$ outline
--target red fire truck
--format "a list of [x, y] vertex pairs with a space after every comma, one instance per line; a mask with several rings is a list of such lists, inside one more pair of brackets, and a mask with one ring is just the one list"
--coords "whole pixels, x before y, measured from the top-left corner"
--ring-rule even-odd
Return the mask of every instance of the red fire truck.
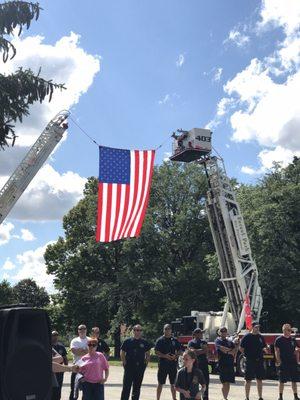
[[[195, 128], [189, 131], [178, 130], [173, 136], [174, 140], [171, 160], [181, 162], [195, 162], [203, 165], [208, 181], [208, 188], [206, 204], [206, 210], [218, 259], [221, 278], [227, 298], [223, 311], [211, 312], [192, 311], [190, 316], [179, 318], [172, 322], [173, 332], [180, 342], [186, 345], [192, 338], [192, 331], [198, 327], [204, 330], [204, 338], [209, 342], [209, 360], [214, 370], [217, 360], [217, 353], [213, 342], [217, 336], [217, 330], [224, 325], [232, 335], [241, 337], [248, 331], [244, 329], [245, 321], [245, 299], [248, 295], [251, 309], [251, 317], [253, 321], [261, 321], [263, 301], [259, 284], [257, 267], [252, 257], [250, 245], [242, 214], [233, 187], [226, 173], [225, 167], [222, 158], [211, 155], [212, 149], [211, 139], [213, 133], [207, 129]], [[264, 354], [266, 370], [271, 373], [275, 372], [273, 343], [280, 333], [263, 333], [268, 347], [268, 354]], [[242, 375], [244, 370], [244, 359], [242, 354], [238, 353], [236, 360], [236, 372]]]

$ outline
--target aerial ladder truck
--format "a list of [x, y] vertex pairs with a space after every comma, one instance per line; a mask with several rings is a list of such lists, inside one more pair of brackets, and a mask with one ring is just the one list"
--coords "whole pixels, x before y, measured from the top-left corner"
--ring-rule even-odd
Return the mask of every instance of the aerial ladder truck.
[[262, 302], [261, 289], [259, 285], [257, 268], [252, 256], [249, 240], [241, 211], [231, 182], [227, 175], [223, 161], [220, 157], [213, 156], [211, 143], [212, 133], [207, 129], [195, 128], [189, 131], [177, 130], [178, 134], [173, 134], [174, 139], [172, 156], [169, 158], [173, 161], [186, 162], [196, 162], [204, 166], [208, 184], [206, 207], [207, 214], [217, 255], [221, 278], [227, 298], [222, 314], [217, 313], [217, 323], [212, 326], [215, 334], [215, 329], [228, 323], [230, 328], [237, 332], [241, 331], [244, 326], [245, 316], [245, 297], [249, 296], [253, 320], [259, 321], [262, 309]]
[[[196, 327], [204, 330], [204, 337], [209, 343], [211, 362], [217, 361], [214, 340], [217, 335], [217, 329], [226, 325], [230, 333], [241, 336], [246, 332], [244, 328], [245, 322], [245, 297], [249, 299], [253, 321], [259, 321], [261, 316], [263, 301], [259, 284], [257, 267], [251, 253], [251, 249], [241, 210], [237, 200], [233, 185], [226, 173], [223, 159], [212, 154], [212, 132], [207, 129], [194, 128], [189, 131], [179, 130], [173, 134], [174, 138], [171, 161], [182, 162], [195, 162], [204, 166], [208, 184], [206, 203], [206, 210], [217, 256], [221, 278], [220, 278], [225, 290], [227, 300], [222, 311], [191, 311], [191, 315], [178, 318], [172, 322], [173, 331], [182, 344], [186, 344], [192, 337], [192, 332]], [[267, 334], [266, 343], [273, 343], [275, 338], [274, 334]], [[242, 373], [242, 355], [240, 355], [240, 364], [237, 369]], [[265, 355], [271, 359], [272, 355]]]
[[66, 120], [69, 115], [69, 111], [61, 111], [49, 122], [41, 134], [12, 174], [3, 187], [0, 192], [0, 224], [2, 223], [27, 187], [59, 142], [68, 126]]

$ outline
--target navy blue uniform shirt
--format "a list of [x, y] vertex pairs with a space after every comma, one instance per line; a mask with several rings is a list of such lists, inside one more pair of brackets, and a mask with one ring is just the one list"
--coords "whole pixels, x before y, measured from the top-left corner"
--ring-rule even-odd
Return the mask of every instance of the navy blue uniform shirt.
[[234, 363], [234, 358], [232, 354], [227, 354], [223, 352], [220, 350], [220, 346], [226, 347], [230, 349], [234, 349], [235, 347], [234, 343], [230, 340], [226, 338], [225, 339], [219, 338], [218, 337], [215, 341], [215, 345], [217, 350], [219, 362], [219, 365], [228, 365], [226, 366], [233, 365]]
[[[195, 338], [188, 342], [188, 346], [189, 348], [198, 349], [203, 349], [203, 346], [207, 345], [207, 341], [201, 339], [197, 339]], [[197, 356], [197, 357], [199, 365], [204, 365], [208, 363], [207, 357], [206, 354], [201, 354]]]
[[[155, 346], [155, 350], [160, 352], [163, 354], [176, 354], [176, 351], [178, 351], [182, 350], [182, 346], [179, 342], [178, 340], [171, 336], [170, 338], [164, 337], [166, 336], [161, 336], [161, 337], [157, 339]], [[159, 358], [159, 363], [171, 363], [175, 361], [171, 361], [164, 358]]]
[[240, 346], [245, 349], [244, 350], [244, 354], [246, 358], [253, 360], [259, 360], [263, 359], [263, 350], [266, 346], [264, 338], [261, 334], [256, 334], [248, 333], [242, 338]]
[[291, 337], [288, 338], [282, 335], [282, 336], [276, 338], [274, 345], [275, 347], [279, 348], [281, 361], [284, 364], [288, 364], [295, 363], [296, 361], [296, 357], [295, 352], [297, 345], [295, 338]]
[[126, 354], [126, 358], [125, 356], [127, 366], [138, 366], [145, 365], [145, 353], [149, 351], [152, 347], [150, 343], [143, 339], [141, 339], [129, 338], [124, 341], [121, 347], [121, 351], [122, 349]]

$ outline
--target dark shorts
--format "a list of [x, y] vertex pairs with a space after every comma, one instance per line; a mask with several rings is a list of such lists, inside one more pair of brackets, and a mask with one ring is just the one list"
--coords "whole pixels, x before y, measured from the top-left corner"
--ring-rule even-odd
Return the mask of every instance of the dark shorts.
[[281, 383], [292, 382], [298, 382], [299, 380], [299, 376], [297, 364], [293, 363], [288, 364], [282, 363], [278, 369], [278, 374], [279, 380]]
[[219, 376], [221, 383], [235, 383], [235, 375], [234, 366], [232, 365], [219, 365]]
[[175, 382], [177, 373], [177, 364], [175, 363], [171, 363], [173, 364], [160, 364], [158, 370], [157, 377], [159, 385], [160, 384], [165, 384], [167, 376], [169, 376], [169, 381], [172, 386]]
[[246, 359], [245, 366], [245, 380], [248, 381], [255, 379], [261, 380], [265, 378], [265, 373], [264, 364], [263, 360], [256, 360]]

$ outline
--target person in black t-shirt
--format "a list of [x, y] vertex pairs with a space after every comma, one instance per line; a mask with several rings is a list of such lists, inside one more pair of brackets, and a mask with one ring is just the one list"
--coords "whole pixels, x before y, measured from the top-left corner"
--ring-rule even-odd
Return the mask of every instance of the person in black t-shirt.
[[190, 399], [191, 400], [201, 400], [201, 392], [199, 386], [200, 384], [202, 392], [204, 392], [206, 386], [205, 379], [201, 370], [197, 366], [197, 356], [194, 350], [186, 350], [183, 355], [184, 368], [180, 369], [177, 374], [175, 385], [176, 390], [180, 393], [180, 400]]
[[142, 338], [142, 329], [141, 325], [135, 325], [133, 329], [133, 337], [125, 340], [121, 347], [121, 354], [120, 354], [124, 369], [123, 383], [123, 387], [121, 396], [121, 400], [128, 400], [130, 395], [131, 387], [132, 389], [132, 400], [138, 400], [140, 395], [140, 390], [145, 370], [150, 358], [150, 350], [152, 346], [151, 344]]
[[274, 344], [275, 352], [276, 366], [278, 367], [279, 377], [279, 400], [282, 400], [283, 397], [284, 383], [291, 381], [292, 383], [292, 388], [294, 395], [295, 399], [299, 400], [297, 393], [297, 383], [296, 383], [299, 379], [298, 368], [297, 364], [296, 351], [300, 351], [299, 350], [296, 340], [291, 336], [292, 332], [291, 325], [286, 323], [282, 327], [283, 335], [277, 337]]
[[222, 392], [224, 399], [227, 399], [229, 392], [231, 383], [235, 383], [234, 359], [237, 351], [237, 342], [235, 343], [226, 336], [228, 336], [228, 332], [226, 327], [221, 327], [218, 332], [220, 337], [215, 340], [215, 345], [217, 350], [218, 356], [218, 364], [219, 374], [220, 380], [222, 384]]
[[[59, 335], [57, 331], [53, 331], [52, 334], [52, 348], [61, 356], [63, 361], [62, 364], [67, 365], [68, 365], [67, 354], [66, 348], [59, 342], [58, 341]], [[61, 396], [61, 392], [63, 383], [64, 373], [62, 372], [59, 372], [55, 373], [56, 380], [58, 385], [52, 388], [52, 400], [60, 400]]]
[[172, 329], [170, 324], [166, 324], [163, 331], [164, 335], [157, 339], [155, 346], [155, 352], [159, 359], [158, 373], [157, 376], [158, 380], [157, 393], [157, 400], [160, 400], [160, 398], [163, 386], [165, 384], [167, 376], [169, 376], [171, 391], [173, 400], [176, 400], [176, 390], [174, 385], [176, 377], [177, 371], [177, 360], [179, 355], [182, 351], [182, 347], [180, 343], [172, 335]]
[[262, 400], [262, 381], [265, 376], [264, 364], [263, 355], [267, 350], [266, 345], [264, 338], [260, 333], [260, 326], [257, 322], [253, 322], [251, 332], [246, 334], [241, 340], [240, 349], [241, 353], [243, 353], [246, 359], [245, 370], [245, 386], [246, 400], [249, 400], [249, 396], [251, 384], [252, 379], [256, 379], [257, 390], [259, 396], [259, 400]]
[[96, 338], [98, 341], [96, 352], [100, 352], [104, 354], [107, 360], [109, 358], [110, 350], [109, 346], [107, 344], [104, 340], [100, 338], [100, 331], [99, 327], [93, 327], [91, 331], [91, 337]]
[[203, 400], [208, 400], [209, 379], [208, 356], [208, 346], [207, 341], [203, 340], [203, 332], [200, 328], [196, 328], [193, 332], [193, 338], [188, 344], [188, 349], [193, 349], [197, 356], [198, 366], [198, 367], [202, 372], [204, 376], [206, 383], [206, 389], [203, 395]]

